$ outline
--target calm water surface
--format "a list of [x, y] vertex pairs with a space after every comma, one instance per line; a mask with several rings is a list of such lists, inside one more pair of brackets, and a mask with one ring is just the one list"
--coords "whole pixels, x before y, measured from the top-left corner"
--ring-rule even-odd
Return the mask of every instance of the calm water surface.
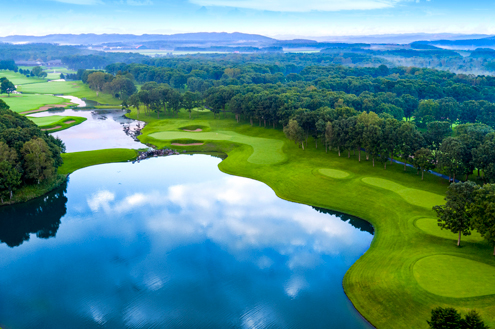
[[114, 148], [147, 148], [147, 146], [137, 141], [132, 137], [132, 133], [136, 128], [145, 126], [143, 122], [130, 119], [124, 116], [128, 112], [118, 109], [113, 110], [99, 109], [92, 110], [56, 110], [36, 113], [29, 116], [40, 117], [56, 115], [65, 116], [76, 116], [88, 118], [85, 122], [65, 130], [53, 133], [54, 136], [57, 136], [65, 142], [67, 152], [74, 152]]
[[124, 163], [100, 165], [80, 170], [71, 175], [67, 185], [41, 199], [17, 206], [0, 208], [0, 328], [337, 328], [370, 328], [355, 310], [343, 292], [342, 281], [345, 272], [368, 248], [372, 239], [372, 227], [364, 221], [325, 213], [311, 207], [280, 200], [268, 186], [256, 181], [224, 174], [217, 169], [220, 159], [204, 155], [182, 155], [145, 160], [138, 164]]

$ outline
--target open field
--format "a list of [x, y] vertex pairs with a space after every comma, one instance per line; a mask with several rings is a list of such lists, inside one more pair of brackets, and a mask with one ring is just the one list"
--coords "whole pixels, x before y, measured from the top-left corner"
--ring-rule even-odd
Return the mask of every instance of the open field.
[[79, 169], [94, 165], [115, 162], [126, 162], [124, 161], [135, 159], [138, 151], [129, 149], [105, 149], [103, 150], [87, 151], [61, 154], [65, 163], [57, 170], [59, 174], [67, 175]]
[[63, 130], [79, 124], [87, 120], [87, 119], [83, 117], [71, 116], [64, 116], [52, 115], [54, 116], [38, 117], [28, 117], [32, 121], [42, 129], [51, 132], [55, 132]]
[[24, 93], [53, 94], [61, 94], [73, 96], [83, 99], [87, 99], [95, 101], [102, 104], [117, 105], [121, 105], [122, 101], [114, 98], [109, 94], [101, 93], [97, 96], [95, 91], [91, 90], [88, 86], [79, 81], [62, 81], [58, 82], [45, 82], [36, 84], [21, 86], [20, 91]]
[[[253, 127], [245, 123], [238, 124], [232, 119], [214, 119], [212, 113], [196, 113], [194, 121], [187, 119], [188, 113], [182, 112], [178, 118], [157, 120], [154, 116], [141, 113], [139, 119], [150, 123], [142, 130], [141, 141], [162, 147], [169, 146], [173, 139], [206, 141], [204, 145], [188, 146], [181, 148], [195, 151], [218, 150], [226, 152], [228, 156], [218, 167], [226, 173], [252, 178], [267, 183], [282, 199], [335, 210], [362, 218], [372, 223], [375, 229], [375, 237], [369, 250], [348, 270], [343, 283], [345, 292], [362, 315], [378, 328], [427, 328], [426, 322], [432, 309], [438, 306], [452, 306], [464, 313], [471, 309], [477, 309], [489, 326], [495, 326], [495, 291], [487, 290], [487, 283], [493, 282], [490, 273], [495, 273], [495, 259], [492, 246], [474, 234], [470, 239], [463, 239], [462, 248], [456, 247], [456, 236], [420, 219], [436, 217], [431, 205], [442, 203], [448, 181], [427, 173], [423, 182], [412, 167], [404, 172], [401, 164], [390, 164], [385, 171], [381, 166], [373, 167], [370, 161], [357, 162], [357, 156], [339, 157], [334, 151], [325, 153], [324, 148], [315, 149], [314, 142], [310, 140], [305, 151], [286, 139], [280, 130]], [[180, 128], [197, 125], [208, 127], [209, 132], [186, 132]], [[252, 161], [261, 140], [269, 140], [255, 158], [260, 160], [266, 155], [266, 161]], [[430, 278], [441, 280], [441, 284], [431, 284]], [[445, 255], [456, 257], [456, 262], [451, 262]], [[472, 279], [465, 281], [466, 273], [472, 273]], [[275, 145], [282, 142], [281, 153]], [[135, 118], [137, 113], [133, 112], [129, 115]], [[440, 266], [433, 266], [438, 259]], [[458, 293], [463, 289], [469, 293]]]
[[18, 113], [39, 109], [41, 107], [47, 105], [53, 105], [58, 104], [69, 103], [70, 100], [59, 97], [48, 95], [22, 94], [20, 95], [11, 95], [9, 98], [5, 95], [0, 96], [1, 99], [10, 106], [10, 109]]

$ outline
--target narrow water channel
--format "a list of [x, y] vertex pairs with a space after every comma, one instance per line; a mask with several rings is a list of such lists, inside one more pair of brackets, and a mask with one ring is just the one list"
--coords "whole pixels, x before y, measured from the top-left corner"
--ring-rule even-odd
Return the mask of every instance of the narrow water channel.
[[22, 205], [0, 207], [0, 327], [7, 329], [44, 328], [369, 328], [346, 297], [341, 286], [345, 271], [369, 248], [373, 235], [371, 226], [363, 221], [279, 199], [265, 184], [249, 179], [226, 175], [218, 170], [220, 159], [204, 155], [180, 155], [146, 160], [138, 164], [124, 163], [99, 165], [77, 171], [71, 175], [67, 185], [41, 198]]
[[52, 110], [28, 115], [34, 117], [42, 117], [55, 115], [64, 116], [76, 116], [88, 118], [85, 122], [65, 130], [53, 133], [53, 135], [62, 139], [65, 143], [67, 152], [74, 152], [94, 150], [114, 148], [131, 148], [135, 149], [142, 148], [147, 148], [147, 146], [141, 143], [133, 137], [133, 132], [145, 126], [143, 122], [130, 119], [125, 116], [127, 111], [119, 109], [110, 110], [106, 109], [80, 110], [62, 109], [60, 110]]

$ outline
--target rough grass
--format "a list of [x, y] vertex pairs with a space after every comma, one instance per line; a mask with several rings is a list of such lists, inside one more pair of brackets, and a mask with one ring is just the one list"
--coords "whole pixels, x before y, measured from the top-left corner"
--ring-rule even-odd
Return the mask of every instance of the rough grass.
[[[443, 229], [443, 231], [438, 225], [437, 218], [421, 218], [415, 221], [415, 226], [426, 233], [431, 235], [451, 240], [457, 242], [458, 234], [452, 233], [451, 231]], [[465, 242], [481, 242], [485, 239], [476, 231], [472, 231], [470, 235], [461, 237], [461, 246]]]
[[[54, 116], [38, 117], [27, 117], [42, 129], [48, 129], [50, 133], [60, 131], [71, 127], [79, 124], [87, 120], [87, 119], [83, 117], [73, 116], [64, 116], [52, 115]], [[61, 127], [57, 129], [50, 129], [54, 127]]]
[[33, 184], [27, 185], [20, 189], [14, 192], [14, 195], [12, 200], [5, 199], [5, 204], [11, 204], [23, 202], [39, 197], [49, 192], [55, 188], [61, 185], [66, 180], [65, 176], [61, 175], [55, 175], [57, 176], [49, 180], [44, 181], [39, 184]]
[[349, 175], [350, 174], [344, 171], [332, 169], [324, 168], [320, 168], [322, 169], [318, 169], [318, 172], [323, 175], [329, 177], [339, 179], [347, 178]]
[[115, 162], [123, 162], [135, 159], [138, 151], [130, 149], [106, 149], [102, 150], [88, 151], [62, 154], [64, 163], [58, 170], [58, 174], [67, 175], [79, 169], [94, 165]]
[[[239, 124], [232, 118], [214, 119], [212, 113], [196, 113], [194, 120], [188, 120], [188, 113], [180, 113], [178, 118], [157, 120], [156, 116], [141, 113], [139, 119], [149, 123], [142, 131], [141, 141], [155, 144], [162, 147], [168, 145], [166, 141], [150, 138], [150, 134], [161, 132], [178, 132], [180, 127], [191, 125], [209, 125], [212, 131], [226, 135], [228, 131], [244, 135], [247, 143], [234, 143], [232, 139], [212, 141], [194, 149], [206, 151], [221, 150], [229, 155], [218, 167], [226, 173], [252, 178], [267, 183], [282, 199], [332, 209], [362, 218], [372, 223], [375, 229], [375, 236], [370, 248], [347, 272], [343, 284], [345, 292], [359, 312], [377, 328], [428, 328], [426, 321], [431, 315], [431, 309], [439, 306], [456, 308], [464, 313], [471, 309], [477, 309], [489, 326], [495, 326], [495, 294], [473, 298], [454, 298], [437, 295], [426, 291], [417, 283], [413, 271], [414, 265], [419, 259], [437, 254], [450, 254], [495, 266], [492, 246], [484, 241], [464, 243], [463, 248], [457, 248], [453, 240], [425, 233], [413, 224], [420, 218], [436, 218], [431, 206], [430, 193], [442, 205], [448, 181], [427, 173], [423, 182], [412, 167], [403, 172], [403, 166], [398, 164], [388, 165], [386, 171], [381, 167], [373, 167], [370, 161], [357, 162], [357, 156], [340, 157], [334, 152], [325, 153], [322, 147], [315, 149], [314, 142], [311, 138], [304, 152], [298, 145], [287, 141], [281, 130], [252, 127], [244, 122]], [[287, 158], [284, 162], [273, 165], [261, 165], [247, 161], [253, 154], [250, 137], [272, 139], [283, 143], [282, 151]], [[338, 180], [315, 174], [321, 167], [348, 172], [350, 177]], [[379, 178], [381, 187], [365, 183], [362, 178]], [[465, 268], [455, 268], [454, 272], [470, 270]], [[397, 193], [404, 189], [411, 189], [401, 195]], [[137, 118], [134, 110], [129, 116]], [[474, 281], [471, 285], [477, 285], [479, 281]], [[383, 180], [393, 184], [384, 184]]]
[[411, 204], [431, 209], [434, 205], [444, 204], [444, 197], [440, 195], [433, 193], [412, 188], [408, 188], [392, 181], [385, 179], [373, 177], [366, 177], [361, 180], [366, 183], [378, 187], [392, 191], [398, 194]]
[[474, 297], [495, 294], [495, 267], [476, 261], [450, 255], [435, 255], [420, 259], [414, 266], [414, 275], [420, 286], [430, 292], [444, 297], [463, 298]]
[[48, 105], [52, 105], [66, 103], [70, 102], [70, 100], [61, 97], [57, 97], [49, 95], [41, 95], [24, 94], [20, 95], [11, 95], [10, 97], [4, 96], [0, 96], [3, 101], [7, 103], [12, 111], [19, 113], [38, 109], [43, 106]]

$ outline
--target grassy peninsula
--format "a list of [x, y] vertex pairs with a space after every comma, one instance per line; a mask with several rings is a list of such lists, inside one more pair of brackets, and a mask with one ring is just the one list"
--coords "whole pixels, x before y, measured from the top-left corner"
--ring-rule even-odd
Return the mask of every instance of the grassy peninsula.
[[[478, 310], [488, 325], [495, 326], [495, 294], [488, 288], [492, 285], [495, 262], [490, 245], [475, 234], [464, 240], [462, 248], [456, 248], [457, 236], [438, 227], [432, 206], [443, 203], [448, 181], [427, 173], [423, 182], [413, 167], [404, 171], [403, 165], [390, 164], [385, 171], [381, 166], [373, 167], [371, 161], [358, 162], [357, 155], [339, 157], [335, 151], [326, 152], [323, 147], [308, 147], [304, 150], [286, 139], [281, 130], [253, 127], [247, 123], [238, 123], [232, 118], [214, 119], [212, 112], [196, 113], [193, 120], [188, 119], [188, 114], [181, 112], [177, 118], [159, 119], [141, 112], [139, 119], [148, 122], [140, 137], [141, 141], [161, 147], [170, 147], [192, 151], [206, 151], [219, 150], [228, 154], [228, 158], [219, 164], [219, 168], [226, 173], [252, 178], [266, 183], [282, 198], [290, 201], [328, 208], [360, 217], [372, 223], [376, 230], [375, 237], [370, 248], [348, 271], [343, 282], [344, 290], [358, 311], [377, 328], [427, 328], [426, 320], [432, 309], [438, 306], [455, 308], [466, 314], [471, 309]], [[137, 114], [134, 110], [129, 116], [136, 118]]]

